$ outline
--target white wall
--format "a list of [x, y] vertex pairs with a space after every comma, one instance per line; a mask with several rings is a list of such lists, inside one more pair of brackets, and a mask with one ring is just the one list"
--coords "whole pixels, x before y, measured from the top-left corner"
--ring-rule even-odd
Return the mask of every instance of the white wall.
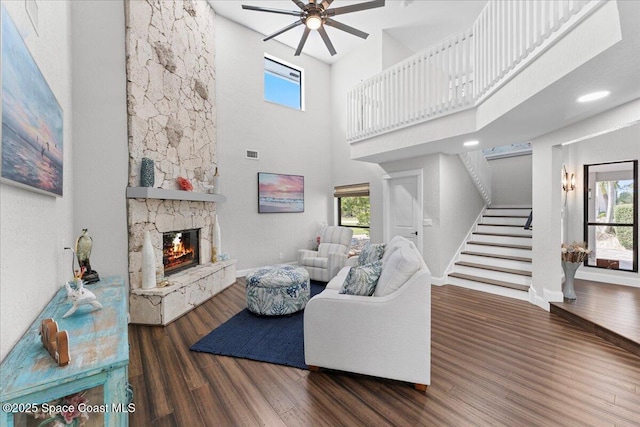
[[63, 132], [64, 161], [63, 182], [63, 198], [56, 198], [21, 189], [2, 183], [0, 189], [0, 356], [2, 360], [39, 314], [65, 280], [69, 280], [70, 254], [64, 254], [63, 247], [72, 245], [75, 241], [72, 212], [74, 197], [72, 179], [75, 170], [72, 163], [74, 147], [72, 135], [72, 121], [70, 7], [68, 2], [38, 2], [39, 12], [39, 23], [38, 34], [33, 30], [23, 2], [3, 1], [33, 57], [56, 97], [64, 112]]
[[331, 74], [331, 186], [343, 185], [370, 182], [370, 195], [371, 223], [370, 234], [372, 242], [383, 242], [383, 232], [382, 177], [385, 173], [383, 169], [376, 164], [350, 160], [350, 147], [346, 140], [346, 100], [347, 92], [362, 81], [371, 77], [382, 71], [381, 32], [375, 32], [370, 35], [359, 47], [332, 65]]
[[[216, 65], [217, 151], [222, 193], [228, 197], [227, 202], [218, 204], [217, 209], [221, 228], [223, 252], [238, 260], [238, 271], [281, 262], [296, 261], [298, 248], [309, 248], [320, 227], [331, 215], [333, 203], [331, 175], [331, 130], [333, 126], [331, 112], [331, 75], [329, 66], [305, 55], [293, 57], [294, 50], [274, 40], [264, 43], [261, 35], [220, 16], [216, 16]], [[299, 111], [264, 101], [263, 84], [263, 58], [266, 53], [305, 69], [306, 111]], [[257, 172], [265, 172], [301, 175], [305, 176], [305, 213], [257, 214]], [[259, 150], [259, 161], [245, 159], [245, 149]]]
[[125, 192], [128, 176], [128, 149], [125, 52], [124, 2], [91, 1], [71, 2], [73, 65], [73, 103], [74, 175], [81, 178], [73, 181], [75, 198], [73, 232], [78, 235], [83, 228], [87, 228], [94, 242], [91, 258], [92, 268], [102, 276], [118, 275], [128, 280], [128, 268], [127, 225]]
[[[600, 135], [564, 147], [564, 159], [568, 172], [576, 174], [576, 189], [568, 193], [565, 220], [567, 232], [566, 242], [579, 241], [585, 241], [583, 226], [584, 222], [584, 207], [583, 203], [584, 185], [584, 174], [583, 165], [590, 164], [612, 162], [616, 161], [640, 159], [640, 123]], [[636, 273], [600, 269], [589, 267], [581, 267], [575, 277], [586, 279], [603, 281], [640, 287], [640, 275]], [[636, 222], [640, 223], [640, 212], [636, 212]]]
[[401, 43], [385, 31], [382, 31], [382, 69], [386, 69], [415, 54], [416, 53]]
[[492, 186], [491, 201], [492, 205], [504, 205], [531, 206], [532, 200], [532, 155], [526, 155], [488, 160], [492, 175]]
[[484, 202], [482, 198], [459, 156], [441, 154], [440, 159], [440, 175], [441, 225], [444, 231], [441, 241], [434, 242], [441, 254], [442, 269], [437, 277], [443, 276], [447, 267], [457, 252], [484, 207]]

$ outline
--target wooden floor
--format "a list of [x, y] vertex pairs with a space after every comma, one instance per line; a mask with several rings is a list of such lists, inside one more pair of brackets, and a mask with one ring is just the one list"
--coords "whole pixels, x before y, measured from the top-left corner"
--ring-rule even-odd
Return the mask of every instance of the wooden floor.
[[638, 426], [640, 422], [640, 357], [613, 345], [557, 316], [525, 302], [453, 286], [433, 286], [432, 291], [432, 383], [424, 394], [405, 383], [324, 371], [319, 373], [246, 360], [188, 351], [189, 346], [244, 307], [244, 287], [241, 281], [165, 328], [159, 327], [130, 326], [131, 361], [129, 373], [135, 394], [136, 412], [129, 417], [132, 426], [347, 426], [415, 426]]
[[635, 354], [640, 358], [640, 288], [582, 280], [575, 280], [576, 300], [555, 303], [551, 303], [551, 312], [560, 316], [598, 336]]

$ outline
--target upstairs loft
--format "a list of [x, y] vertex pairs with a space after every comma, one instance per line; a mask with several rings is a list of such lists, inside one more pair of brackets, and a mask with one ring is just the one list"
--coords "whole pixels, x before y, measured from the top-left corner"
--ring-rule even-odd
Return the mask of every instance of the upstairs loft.
[[[347, 94], [347, 138], [353, 159], [378, 163], [438, 152], [453, 154], [463, 151], [462, 142], [471, 139], [481, 140], [480, 149], [526, 141], [636, 99], [640, 96], [640, 87], [635, 76], [640, 75], [640, 63], [637, 53], [640, 49], [640, 31], [633, 17], [640, 16], [640, 6], [637, 2], [592, 0], [588, 1], [557, 0], [551, 1], [502, 1], [490, 0], [472, 27], [406, 59], [358, 85]], [[575, 103], [583, 93], [606, 88], [612, 95], [595, 105]]]

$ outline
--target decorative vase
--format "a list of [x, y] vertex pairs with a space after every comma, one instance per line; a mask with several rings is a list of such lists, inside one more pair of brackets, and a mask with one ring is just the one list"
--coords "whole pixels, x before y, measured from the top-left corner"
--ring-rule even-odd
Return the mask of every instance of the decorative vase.
[[218, 168], [216, 167], [214, 175], [211, 182], [213, 186], [213, 193], [216, 194], [221, 194], [220, 191], [220, 177], [218, 172]]
[[219, 257], [222, 253], [221, 244], [221, 235], [219, 223], [217, 216], [217, 214], [213, 215], [212, 239], [212, 244], [214, 249], [212, 252], [212, 262], [218, 262]]
[[563, 294], [565, 299], [574, 300], [576, 299], [576, 294], [574, 288], [574, 280], [575, 274], [582, 262], [576, 262], [562, 261], [562, 266], [565, 276], [565, 281], [562, 288]]
[[141, 184], [142, 187], [154, 187], [154, 160], [147, 158], [142, 158], [141, 165], [141, 170], [140, 174]]
[[156, 287], [156, 273], [155, 258], [151, 240], [150, 232], [145, 230], [144, 240], [142, 248], [142, 289], [151, 289]]

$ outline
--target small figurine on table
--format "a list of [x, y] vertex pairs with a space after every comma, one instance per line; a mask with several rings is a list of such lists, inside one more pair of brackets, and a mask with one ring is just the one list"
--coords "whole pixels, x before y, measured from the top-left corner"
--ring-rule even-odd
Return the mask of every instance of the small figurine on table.
[[93, 245], [92, 237], [88, 233], [88, 229], [82, 229], [82, 234], [76, 239], [75, 252], [80, 267], [85, 268], [86, 272], [84, 275], [84, 281], [88, 284], [94, 283], [100, 280], [98, 273], [94, 270], [92, 270], [90, 262], [90, 257]]
[[72, 301], [73, 305], [63, 316], [63, 318], [67, 318], [77, 310], [79, 306], [89, 304], [98, 309], [102, 309], [102, 305], [98, 302], [94, 293], [84, 288], [82, 278], [85, 271], [85, 267], [82, 267], [80, 271], [75, 271], [75, 282], [76, 288], [74, 289], [70, 286], [69, 282], [65, 283], [68, 298]]

